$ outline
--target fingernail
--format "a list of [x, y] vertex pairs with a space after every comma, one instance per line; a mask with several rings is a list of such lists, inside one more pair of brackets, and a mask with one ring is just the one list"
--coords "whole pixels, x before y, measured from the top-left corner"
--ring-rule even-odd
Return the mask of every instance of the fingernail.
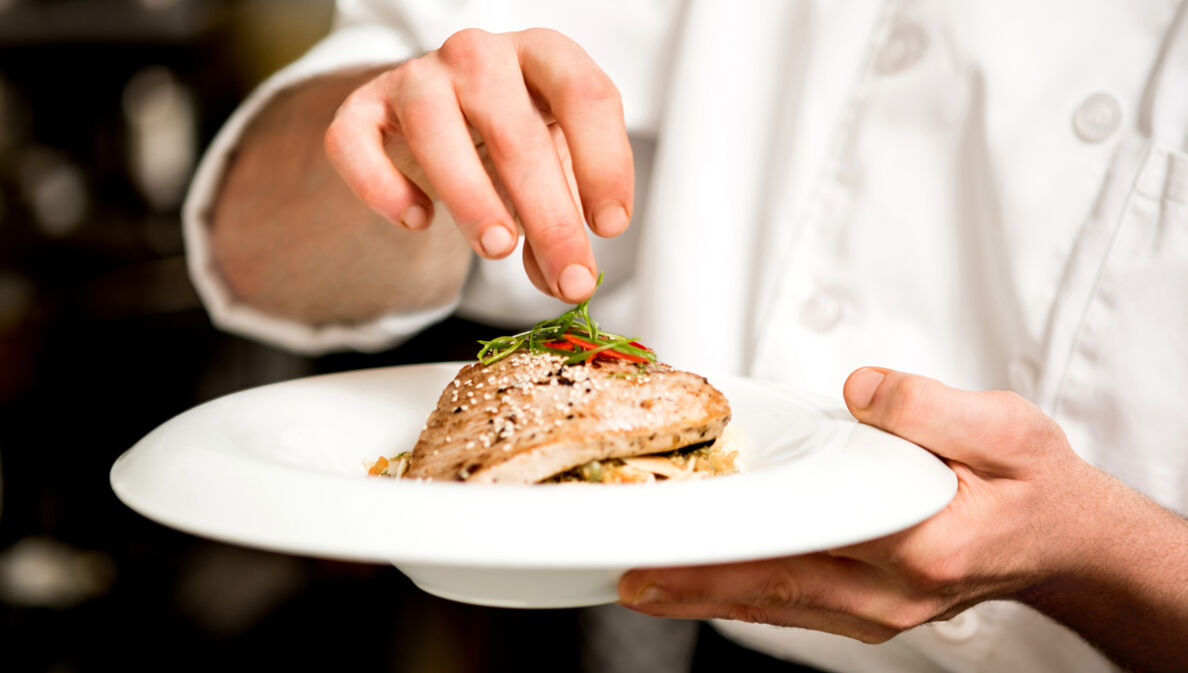
[[616, 236], [626, 230], [628, 223], [627, 211], [621, 205], [612, 203], [602, 207], [595, 213], [593, 222], [595, 231], [598, 235], [608, 237]]
[[418, 204], [412, 204], [404, 213], [401, 218], [401, 222], [407, 229], [417, 230], [423, 228], [427, 222], [427, 212], [425, 208]]
[[656, 585], [648, 583], [643, 585], [637, 593], [631, 603], [634, 605], [665, 602], [667, 598], [666, 592]]
[[480, 238], [480, 245], [485, 255], [492, 257], [500, 257], [508, 253], [514, 245], [514, 240], [512, 234], [503, 225], [494, 225], [488, 227], [482, 234]]
[[593, 292], [595, 285], [594, 277], [588, 268], [580, 264], [571, 264], [562, 271], [558, 280], [558, 286], [563, 299], [575, 302], [584, 299]]
[[858, 409], [865, 409], [870, 405], [876, 390], [885, 377], [884, 373], [872, 368], [863, 368], [854, 373], [850, 379], [849, 392], [849, 398], [852, 405]]

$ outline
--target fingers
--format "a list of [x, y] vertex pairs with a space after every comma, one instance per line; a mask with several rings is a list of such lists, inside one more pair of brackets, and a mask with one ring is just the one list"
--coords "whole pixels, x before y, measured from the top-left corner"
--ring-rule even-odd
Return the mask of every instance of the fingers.
[[[597, 234], [612, 236], [626, 229], [633, 204], [633, 167], [618, 92], [582, 49], [556, 32], [538, 29], [512, 35], [493, 35], [477, 30], [464, 30], [450, 37], [438, 50], [381, 75], [348, 97], [326, 135], [327, 154], [356, 194], [384, 217], [414, 229], [426, 226], [432, 215], [430, 196], [443, 202], [475, 251], [488, 258], [502, 258], [515, 248], [517, 233], [512, 213], [519, 219], [526, 237], [525, 267], [534, 283], [550, 294], [574, 303], [588, 298], [594, 289], [598, 270], [586, 234], [586, 221]], [[474, 146], [478, 141], [489, 162], [487, 167]]]
[[528, 90], [512, 43], [504, 38], [479, 31], [465, 31], [450, 37], [439, 51], [440, 57], [455, 75], [455, 87], [462, 112], [481, 137], [519, 216], [547, 286], [554, 296], [574, 302], [587, 298], [594, 291], [596, 266], [577, 204], [573, 198], [553, 140]]
[[678, 619], [720, 619], [810, 629], [850, 637], [869, 644], [884, 642], [897, 635], [900, 631], [855, 616], [815, 609], [808, 609], [796, 607], [766, 608], [743, 603], [703, 603], [699, 604], [671, 603], [642, 603], [624, 606], [648, 616]]
[[833, 558], [825, 554], [811, 554], [769, 560], [708, 566], [633, 571], [625, 575], [619, 583], [620, 598], [627, 602], [744, 604], [771, 609], [793, 606], [854, 614], [867, 618], [878, 617], [885, 609], [881, 597], [887, 593], [882, 574], [872, 566], [847, 559]]
[[517, 235], [512, 221], [480, 161], [448, 81], [423, 61], [414, 61], [380, 76], [351, 95], [343, 104], [325, 135], [326, 155], [356, 195], [379, 214], [410, 229], [422, 229], [430, 223], [434, 210], [429, 196], [393, 165], [391, 155], [415, 158], [415, 167], [405, 167], [405, 173], [423, 177], [450, 211], [473, 250], [488, 258], [502, 258], [515, 249]]
[[393, 121], [389, 116], [387, 106], [381, 101], [362, 96], [344, 105], [324, 134], [324, 147], [328, 159], [357, 197], [380, 215], [393, 222], [414, 230], [426, 227], [433, 217], [433, 205], [429, 197], [406, 177], [396, 170], [384, 150], [384, 129], [389, 128]]
[[1029, 468], [1027, 456], [1062, 436], [1059, 428], [1028, 401], [1013, 393], [1000, 391], [972, 392], [955, 389], [931, 379], [881, 368], [865, 367], [853, 372], [844, 385], [843, 392], [850, 411], [859, 420], [912, 441], [943, 457], [964, 463], [975, 470], [995, 476], [1016, 477]]
[[556, 32], [545, 29], [530, 29], [514, 35], [525, 80], [537, 96], [546, 103], [563, 130], [573, 157], [573, 167], [585, 216], [592, 230], [602, 236], [616, 236], [626, 229], [632, 208], [634, 177], [631, 148], [627, 136], [619, 92], [610, 79], [577, 44]]
[[402, 135], [421, 170], [475, 251], [488, 258], [501, 258], [514, 250], [517, 234], [513, 223], [479, 157], [453, 89], [432, 63], [410, 62], [391, 75], [398, 80], [384, 88], [393, 92], [393, 106], [396, 111]]
[[537, 261], [530, 241], [526, 241], [522, 252], [522, 256], [524, 269], [528, 277], [534, 286], [543, 293], [547, 294], [551, 294], [543, 274]]
[[894, 633], [927, 621], [940, 610], [937, 604], [928, 598], [915, 595], [872, 566], [847, 559], [833, 558], [823, 553], [762, 561], [701, 567], [638, 570], [627, 573], [619, 582], [619, 596], [624, 604], [647, 614], [684, 618], [705, 618], [718, 617], [818, 629], [867, 640], [885, 639]]

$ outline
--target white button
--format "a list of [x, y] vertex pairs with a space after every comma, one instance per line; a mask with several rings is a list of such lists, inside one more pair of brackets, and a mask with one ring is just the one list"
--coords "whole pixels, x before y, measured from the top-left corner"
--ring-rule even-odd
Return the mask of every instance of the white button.
[[977, 633], [979, 622], [977, 615], [971, 611], [967, 610], [947, 621], [930, 623], [929, 625], [938, 636], [947, 641], [956, 643], [970, 640]]
[[844, 304], [837, 291], [829, 289], [825, 289], [817, 292], [807, 299], [801, 306], [801, 322], [810, 329], [820, 332], [825, 332], [834, 328], [841, 322], [844, 312]]
[[1009, 363], [1007, 372], [1009, 381], [1013, 390], [1027, 398], [1035, 393], [1039, 372], [1039, 368], [1035, 361], [1027, 357], [1022, 357], [1014, 360]]
[[1091, 95], [1078, 107], [1073, 116], [1073, 127], [1078, 137], [1084, 141], [1094, 143], [1103, 140], [1115, 131], [1120, 124], [1122, 117], [1121, 106], [1115, 98], [1108, 94], [1099, 92]]
[[886, 40], [874, 57], [873, 68], [878, 74], [885, 75], [893, 74], [909, 68], [921, 59], [929, 44], [929, 39], [923, 28], [915, 23], [901, 20], [890, 32]]

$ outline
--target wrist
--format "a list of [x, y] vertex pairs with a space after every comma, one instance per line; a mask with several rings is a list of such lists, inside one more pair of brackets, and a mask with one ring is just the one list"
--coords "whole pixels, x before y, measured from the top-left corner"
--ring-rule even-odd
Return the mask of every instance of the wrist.
[[[1052, 546], [1059, 549], [1041, 580], [1016, 594], [1015, 598], [1069, 627], [1125, 665], [1138, 665], [1142, 658], [1133, 658], [1139, 652], [1184, 653], [1178, 638], [1188, 630], [1188, 584], [1182, 580], [1188, 570], [1188, 522], [1123, 484], [1111, 475], [1085, 464], [1085, 468], [1069, 476], [1077, 495], [1062, 507], [1063, 528], [1050, 535]], [[1166, 670], [1184, 670], [1177, 663]]]

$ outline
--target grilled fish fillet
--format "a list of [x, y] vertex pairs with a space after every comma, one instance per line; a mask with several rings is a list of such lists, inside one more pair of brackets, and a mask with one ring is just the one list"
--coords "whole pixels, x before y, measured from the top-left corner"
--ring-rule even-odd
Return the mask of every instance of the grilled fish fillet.
[[565, 357], [524, 351], [489, 365], [468, 364], [445, 389], [412, 451], [407, 478], [477, 482], [534, 483], [592, 460], [660, 453], [718, 438], [731, 417], [727, 399], [702, 377], [654, 363], [642, 374], [633, 363], [602, 361], [565, 365]]

